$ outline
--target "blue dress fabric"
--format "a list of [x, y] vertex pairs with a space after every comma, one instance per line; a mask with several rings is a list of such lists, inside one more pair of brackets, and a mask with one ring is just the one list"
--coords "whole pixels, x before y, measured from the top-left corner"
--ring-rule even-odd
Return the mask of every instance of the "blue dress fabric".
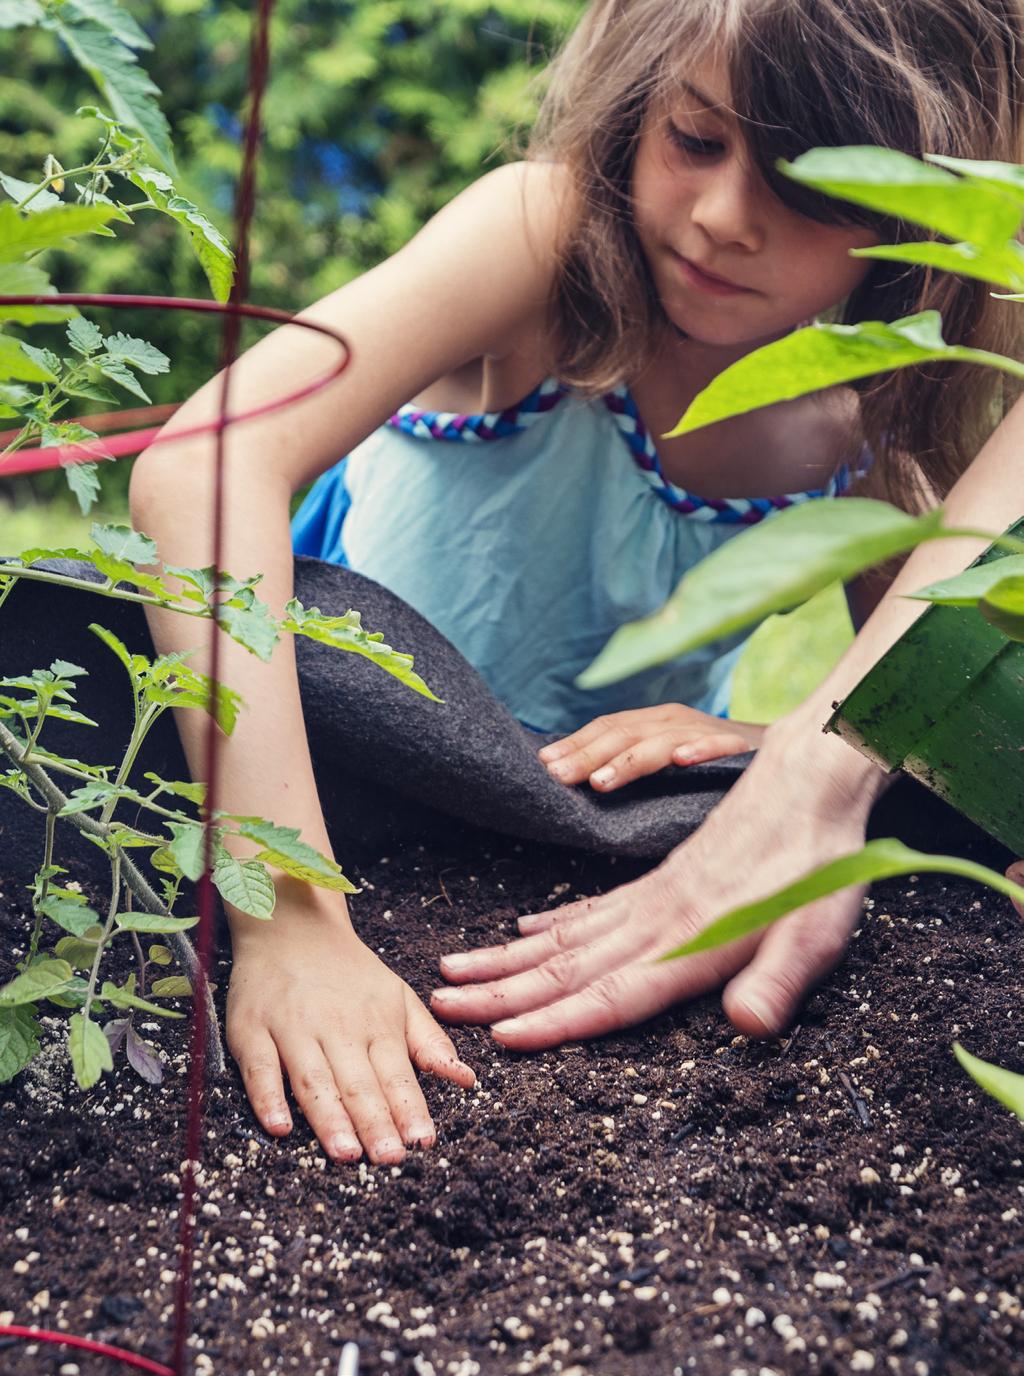
[[550, 378], [516, 406], [499, 413], [464, 415], [405, 407], [317, 480], [292, 521], [293, 550], [352, 568], [390, 589], [436, 626], [476, 668], [496, 695], [523, 724], [541, 732], [568, 733], [603, 713], [673, 702], [727, 716], [732, 671], [749, 632], [743, 632], [597, 691], [582, 691], [573, 682], [620, 625], [658, 610], [687, 571], [723, 542], [788, 505], [839, 495], [849, 483], [849, 470], [840, 468], [826, 488], [769, 498], [704, 499], [668, 482], [627, 387], [585, 400]]

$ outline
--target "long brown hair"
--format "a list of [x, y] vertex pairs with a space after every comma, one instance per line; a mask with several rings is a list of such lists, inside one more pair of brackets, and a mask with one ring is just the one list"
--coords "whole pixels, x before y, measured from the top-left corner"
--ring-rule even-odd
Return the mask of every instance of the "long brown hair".
[[[926, 230], [804, 189], [776, 169], [776, 161], [818, 146], [879, 145], [920, 157], [926, 153], [1024, 163], [1024, 80], [1018, 65], [1024, 50], [1024, 0], [740, 0], [595, 0], [549, 68], [549, 82], [529, 147], [529, 157], [561, 161], [571, 172], [574, 212], [565, 236], [551, 301], [559, 377], [590, 394], [635, 376], [650, 360], [666, 321], [633, 225], [630, 190], [634, 155], [646, 114], [712, 47], [725, 53], [733, 104], [752, 162], [780, 202], [822, 223], [871, 226], [884, 244], [931, 237]], [[919, 504], [922, 487], [943, 496], [1020, 393], [1020, 383], [977, 365], [937, 363], [903, 369], [859, 382], [861, 432], [877, 458], [868, 484], [909, 508]], [[895, 319], [927, 309], [941, 310], [947, 341], [1019, 357], [1024, 334], [1023, 307], [991, 299], [989, 284], [919, 266], [876, 261], [858, 289], [826, 317], [845, 324]]]

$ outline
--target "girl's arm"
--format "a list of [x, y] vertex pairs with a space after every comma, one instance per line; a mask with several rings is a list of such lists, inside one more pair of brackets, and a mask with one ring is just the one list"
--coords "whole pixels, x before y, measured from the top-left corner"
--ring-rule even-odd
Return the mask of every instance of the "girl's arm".
[[[869, 810], [890, 777], [838, 737], [821, 731], [835, 701], [845, 696], [927, 607], [902, 596], [960, 571], [985, 548], [985, 540], [954, 539], [922, 545], [910, 556], [847, 653], [825, 683], [794, 712], [770, 728], [755, 760], [701, 827], [652, 874], [601, 897], [520, 920], [524, 938], [507, 946], [443, 958], [442, 973], [465, 988], [436, 991], [433, 1009], [452, 1021], [492, 1022], [499, 1041], [521, 1051], [608, 1032], [640, 1021], [683, 999], [726, 985], [722, 1002], [739, 1031], [756, 1036], [775, 1035], [790, 1021], [809, 991], [842, 957], [850, 933], [860, 918], [864, 888], [847, 889], [797, 911], [771, 927], [732, 945], [671, 963], [657, 964], [660, 955], [694, 936], [723, 912], [782, 888], [806, 872], [862, 846]], [[999, 532], [1024, 512], [1019, 473], [1024, 447], [1024, 403], [1019, 400], [945, 502], [947, 525]]]
[[[239, 578], [262, 571], [261, 594], [278, 615], [293, 591], [288, 505], [293, 492], [332, 464], [428, 383], [479, 357], [503, 353], [542, 317], [557, 231], [560, 185], [556, 168], [520, 164], [491, 173], [458, 198], [394, 258], [301, 313], [339, 329], [351, 343], [354, 357], [347, 372], [327, 389], [286, 410], [229, 428], [226, 436], [224, 474], [226, 501], [223, 566]], [[234, 956], [226, 1032], [257, 1115], [269, 1132], [286, 1133], [291, 1127], [281, 1070], [325, 1149], [337, 1159], [358, 1156], [361, 1142], [375, 1160], [400, 1160], [403, 1142], [433, 1141], [432, 1123], [409, 1060], [468, 1085], [474, 1078], [417, 998], [355, 938], [344, 899], [279, 875], [276, 918], [265, 924], [228, 908]], [[232, 736], [221, 741], [220, 807], [235, 813], [260, 815], [299, 829], [308, 843], [331, 854], [305, 735], [292, 640], [285, 636], [266, 665], [223, 636], [220, 644], [220, 678], [247, 702]], [[157, 541], [161, 558], [172, 565], [201, 566], [211, 561], [214, 447], [210, 437], [152, 447], [135, 465], [131, 488], [132, 521]], [[284, 326], [251, 348], [233, 369], [229, 410], [235, 413], [289, 392], [328, 369], [336, 354], [330, 340]], [[192, 619], [155, 611], [149, 621], [159, 651], [192, 651], [195, 666], [206, 668], [207, 642]], [[164, 431], [165, 436], [218, 415], [220, 382], [215, 378], [183, 406]], [[203, 729], [195, 714], [180, 713], [178, 725], [193, 775], [203, 769]]]

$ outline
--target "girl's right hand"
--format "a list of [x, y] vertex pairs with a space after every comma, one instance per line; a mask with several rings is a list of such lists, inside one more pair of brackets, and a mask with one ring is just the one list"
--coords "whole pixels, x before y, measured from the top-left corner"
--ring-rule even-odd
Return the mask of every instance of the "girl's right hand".
[[432, 1146], [437, 1136], [415, 1070], [430, 1071], [468, 1089], [477, 1082], [473, 1070], [460, 1060], [452, 1042], [406, 983], [385, 966], [353, 932], [340, 896], [327, 896], [299, 885], [300, 893], [290, 893], [286, 881], [279, 883], [279, 899], [274, 918], [267, 923], [234, 915], [231, 924], [234, 958], [227, 1005], [227, 1039], [258, 1121], [271, 1136], [288, 1135], [293, 1120], [284, 1093], [283, 1075], [329, 1159], [354, 1162], [365, 1151], [373, 1163], [398, 1163], [409, 1146]]

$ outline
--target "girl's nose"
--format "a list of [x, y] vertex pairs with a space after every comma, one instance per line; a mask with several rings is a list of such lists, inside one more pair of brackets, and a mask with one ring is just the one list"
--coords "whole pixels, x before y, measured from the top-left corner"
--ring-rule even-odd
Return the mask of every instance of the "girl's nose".
[[734, 158], [720, 167], [709, 170], [694, 201], [691, 213], [692, 222], [704, 229], [710, 239], [721, 245], [739, 245], [754, 253], [763, 247], [764, 237], [762, 208], [755, 177], [740, 166]]

